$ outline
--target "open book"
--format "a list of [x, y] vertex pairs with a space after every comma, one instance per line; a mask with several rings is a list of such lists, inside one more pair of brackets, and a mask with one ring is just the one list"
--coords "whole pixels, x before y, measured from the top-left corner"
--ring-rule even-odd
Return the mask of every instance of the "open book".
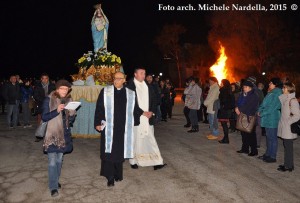
[[72, 110], [76, 110], [81, 104], [81, 102], [73, 101], [74, 102], [69, 102], [65, 107], [65, 109]]

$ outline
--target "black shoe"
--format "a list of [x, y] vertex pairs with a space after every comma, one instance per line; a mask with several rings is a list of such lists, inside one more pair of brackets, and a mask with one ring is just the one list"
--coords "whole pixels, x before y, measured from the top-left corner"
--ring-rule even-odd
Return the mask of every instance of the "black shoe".
[[59, 194], [57, 189], [53, 189], [55, 190], [51, 190], [51, 196], [54, 197], [58, 196]]
[[114, 185], [114, 179], [110, 180], [108, 180], [107, 185], [109, 187], [113, 187]]
[[276, 161], [276, 159], [269, 157], [265, 159], [263, 159], [264, 162], [269, 163], [275, 163]]
[[62, 184], [58, 183], [58, 188], [61, 189], [61, 185]]
[[183, 126], [186, 128], [192, 127], [191, 126], [191, 124], [188, 124], [188, 123]]
[[154, 166], [154, 170], [155, 170], [161, 169], [166, 166], [168, 164], [165, 164], [161, 165], [156, 165]]
[[[283, 164], [281, 165], [279, 165], [278, 168], [285, 168], [285, 165]], [[294, 166], [292, 166], [292, 169], [294, 169]]]
[[248, 154], [250, 152], [242, 150], [235, 151], [238, 153], [243, 153]]
[[210, 123], [206, 120], [204, 121], [202, 122], [206, 124]]
[[287, 171], [292, 172], [294, 169], [294, 167], [290, 168], [287, 168], [285, 166], [277, 168], [278, 171], [285, 172]]
[[123, 179], [116, 177], [113, 179], [117, 182], [119, 182], [123, 180]]
[[189, 133], [191, 133], [198, 132], [196, 128], [191, 128], [193, 129], [186, 131]]
[[256, 157], [259, 159], [264, 160], [269, 158], [271, 157], [267, 156], [265, 154], [261, 156]]
[[138, 165], [136, 164], [130, 166], [132, 167], [130, 168], [134, 169], [138, 169]]
[[161, 121], [167, 122], [167, 119], [162, 119]]
[[227, 139], [223, 139], [217, 142], [220, 142], [218, 143], [225, 144], [229, 144], [229, 140]]
[[247, 155], [250, 156], [257, 156], [258, 154], [258, 152], [251, 152]]
[[233, 133], [237, 131], [234, 129], [230, 129], [229, 133]]
[[39, 142], [43, 140], [43, 138], [39, 138], [37, 136], [34, 142]]

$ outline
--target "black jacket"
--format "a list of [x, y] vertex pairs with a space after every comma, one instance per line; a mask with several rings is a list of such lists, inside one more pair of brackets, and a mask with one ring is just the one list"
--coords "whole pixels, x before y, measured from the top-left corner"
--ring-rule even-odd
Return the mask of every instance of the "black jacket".
[[[45, 92], [43, 87], [40, 81], [39, 84], [38, 82], [34, 89], [33, 97], [35, 100], [37, 104], [37, 110], [40, 115], [42, 112], [42, 108], [44, 99], [46, 98], [45, 96]], [[53, 91], [56, 89], [54, 84], [50, 83], [49, 82], [48, 89], [48, 95]]]
[[220, 89], [219, 99], [220, 101], [220, 108], [217, 115], [219, 119], [229, 119], [231, 116], [233, 110], [235, 106], [235, 100], [234, 96], [231, 91], [230, 86], [229, 88], [223, 87], [221, 88]]
[[[148, 87], [149, 99], [149, 107], [148, 111], [150, 111], [154, 113], [155, 111], [156, 113], [157, 105], [156, 96], [152, 86], [147, 84], [148, 83], [146, 83]], [[130, 81], [129, 80], [126, 87], [136, 92], [136, 87], [133, 80], [132, 78]], [[149, 124], [152, 125], [154, 125], [155, 121], [155, 116], [152, 116], [149, 120]], [[138, 120], [138, 124], [139, 126], [139, 122]], [[137, 93], [136, 96], [137, 98]]]
[[7, 82], [9, 83], [6, 83], [4, 87], [3, 96], [5, 100], [8, 104], [12, 104], [10, 105], [16, 104], [16, 100], [20, 100], [21, 99], [21, 95], [20, 86], [17, 82], [14, 86], [11, 82]]
[[[124, 161], [124, 135], [125, 131], [126, 115], [127, 97], [125, 88], [118, 90], [114, 86], [114, 109], [113, 130], [113, 134], [112, 149], [111, 153], [105, 152], [106, 134], [105, 130], [101, 131], [100, 154], [101, 160], [106, 160], [112, 162], [119, 162], [119, 163]], [[98, 97], [96, 105], [94, 120], [94, 126], [100, 126], [102, 120], [106, 121], [105, 113], [106, 109], [104, 105], [104, 89], [102, 89]], [[137, 101], [135, 103], [134, 110], [133, 115], [134, 113], [134, 125], [138, 125], [140, 118], [143, 112], [138, 106]]]

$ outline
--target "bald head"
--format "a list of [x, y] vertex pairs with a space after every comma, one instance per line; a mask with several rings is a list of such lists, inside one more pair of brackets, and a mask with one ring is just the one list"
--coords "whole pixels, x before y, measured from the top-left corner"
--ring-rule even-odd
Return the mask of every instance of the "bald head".
[[125, 79], [126, 77], [124, 73], [120, 72], [116, 72], [114, 75], [114, 86], [117, 88], [122, 88], [125, 81], [126, 81]]
[[114, 74], [114, 78], [120, 78], [121, 77], [125, 78], [126, 77], [124, 73], [120, 72], [117, 72]]

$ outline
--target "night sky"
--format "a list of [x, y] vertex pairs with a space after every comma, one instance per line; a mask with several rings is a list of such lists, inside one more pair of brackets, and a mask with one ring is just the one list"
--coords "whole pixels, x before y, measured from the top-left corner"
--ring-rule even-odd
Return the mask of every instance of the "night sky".
[[162, 62], [162, 55], [159, 51], [157, 46], [153, 43], [155, 37], [161, 30], [163, 26], [168, 23], [180, 23], [186, 27], [187, 31], [183, 38], [184, 42], [207, 44], [207, 38], [210, 28], [207, 22], [211, 12], [171, 11], [158, 11], [158, 3], [170, 4], [175, 5], [181, 4], [185, 5], [191, 3], [196, 4], [202, 2], [198, 0], [177, 1], [173, 0], [166, 1], [148, 0], [143, 1], [139, 0], [124, 1], [118, 0], [104, 0], [100, 1], [92, 0], [55, 0], [51, 1], [35, 0], [22, 0], [18, 1], [8, 1], [2, 2], [0, 10], [1, 30], [0, 36], [1, 42], [1, 54], [0, 58], [1, 62], [1, 78], [7, 77], [11, 74], [19, 74], [23, 77], [38, 77], [41, 73], [46, 72], [53, 78], [60, 77], [68, 77], [68, 75], [78, 73], [78, 68], [74, 65], [82, 55], [93, 49], [90, 24], [94, 11], [93, 5], [101, 3], [104, 12], [109, 20], [108, 43], [108, 50], [121, 57], [125, 72], [130, 75], [137, 66], [145, 66], [149, 72], [158, 73]]

